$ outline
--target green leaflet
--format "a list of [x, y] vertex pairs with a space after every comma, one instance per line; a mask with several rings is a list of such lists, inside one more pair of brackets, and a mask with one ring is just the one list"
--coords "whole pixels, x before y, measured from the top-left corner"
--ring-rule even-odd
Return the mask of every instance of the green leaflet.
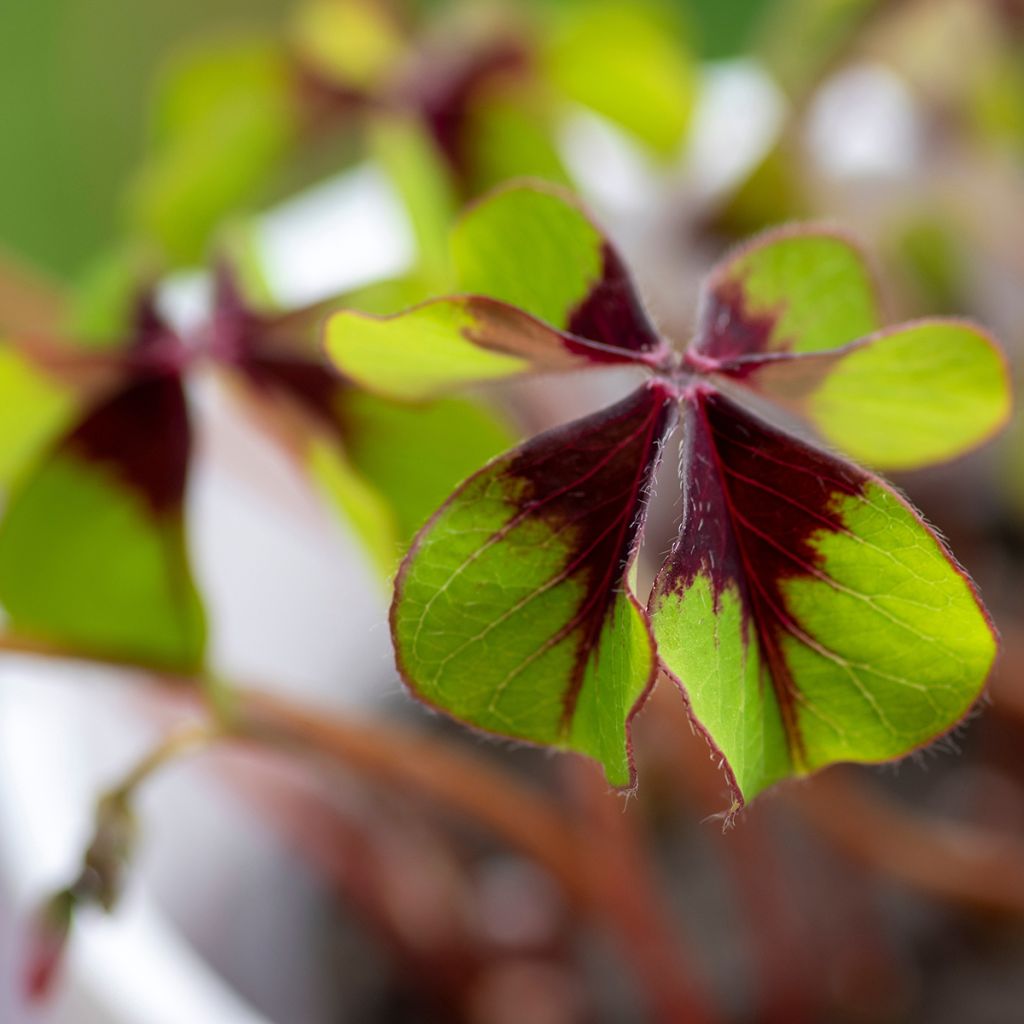
[[793, 579], [786, 588], [787, 605], [794, 617], [822, 645], [820, 652], [794, 636], [784, 639], [785, 655], [800, 683], [806, 705], [800, 712], [807, 768], [813, 770], [837, 760], [884, 761], [899, 757], [948, 731], [962, 719], [980, 694], [996, 653], [996, 641], [972, 586], [919, 516], [890, 488], [876, 480], [867, 485], [863, 496], [840, 501], [835, 512], [849, 533], [820, 530], [811, 543], [820, 557], [824, 579]]
[[[324, 338], [328, 355], [350, 380], [374, 394], [406, 400], [418, 400], [460, 385], [520, 375], [532, 368], [528, 357], [501, 350], [502, 339], [508, 336], [513, 344], [521, 333], [503, 322], [530, 319], [513, 309], [501, 310], [496, 303], [458, 298], [431, 302], [394, 316], [378, 317], [346, 310], [329, 317]], [[535, 333], [553, 333], [537, 323]], [[487, 339], [483, 345], [476, 343], [475, 338]], [[562, 351], [556, 340], [553, 351]]]
[[452, 231], [452, 252], [458, 288], [507, 302], [560, 329], [567, 329], [573, 312], [601, 281], [604, 267], [604, 237], [579, 206], [559, 189], [538, 185], [513, 185], [497, 189], [467, 209]]
[[276, 166], [290, 145], [298, 124], [287, 61], [269, 45], [257, 40], [192, 52], [183, 56], [167, 77], [156, 110], [153, 153], [138, 175], [128, 203], [131, 222], [144, 238], [158, 244], [164, 256], [173, 263], [193, 264], [203, 256], [210, 234], [227, 213], [233, 213], [263, 198]]
[[771, 352], [807, 352], [833, 348], [875, 331], [881, 326], [874, 287], [860, 252], [844, 237], [810, 225], [772, 230], [741, 247], [713, 270], [705, 285], [703, 309], [698, 337], [690, 352], [724, 362]]
[[583, 753], [602, 762], [610, 784], [623, 787], [634, 784], [627, 732], [630, 717], [653, 681], [655, 662], [652, 640], [627, 582], [648, 489], [664, 437], [674, 421], [674, 402], [660, 386], [648, 385], [609, 410], [546, 433], [497, 459], [463, 484], [420, 533], [402, 566], [396, 585], [391, 620], [401, 674], [419, 698], [487, 731]]
[[662, 156], [669, 157], [678, 152], [690, 121], [697, 89], [697, 76], [687, 50], [682, 44], [680, 26], [672, 21], [665, 6], [633, 0], [599, 0], [570, 6], [559, 17], [545, 56], [549, 75], [564, 97], [591, 109], [619, 125]]
[[73, 392], [50, 377], [14, 346], [0, 343], [0, 488], [6, 489], [14, 477], [37, 456], [66, 422], [77, 403]]
[[858, 459], [879, 468], [904, 469], [921, 467], [957, 456], [989, 438], [1007, 422], [1011, 410], [1007, 368], [1003, 356], [985, 331], [965, 322], [935, 319], [900, 325], [835, 351], [793, 360], [767, 361], [753, 370], [745, 366], [744, 382], [806, 417], [826, 440]]
[[704, 308], [698, 338], [687, 357], [695, 367], [724, 373], [805, 417], [826, 440], [877, 467], [903, 469], [927, 465], [962, 453], [992, 435], [1008, 418], [1010, 401], [1005, 363], [989, 336], [964, 321], [929, 319], [879, 331], [873, 286], [859, 252], [841, 237], [806, 227], [770, 232], [739, 250], [712, 273], [706, 286]]
[[89, 410], [30, 471], [23, 473], [9, 497], [0, 526], [0, 597], [12, 631], [67, 649], [177, 671], [194, 671], [201, 666], [205, 639], [204, 614], [191, 577], [184, 541], [183, 511], [190, 440], [187, 410], [181, 382], [175, 376], [142, 374], [128, 380]]
[[495, 381], [539, 371], [561, 371], [586, 367], [595, 357], [602, 361], [627, 361], [560, 334], [512, 306], [474, 295], [430, 301], [400, 314], [380, 317], [344, 310], [329, 317], [324, 333], [327, 354], [346, 377], [373, 394], [408, 401], [422, 400], [463, 385]]
[[201, 663], [205, 637], [204, 615], [188, 567], [181, 520], [155, 521], [139, 497], [108, 474], [79, 459], [59, 455], [41, 464], [12, 497], [0, 528], [0, 597], [12, 631], [66, 648], [174, 670], [193, 670]]
[[756, 631], [745, 609], [739, 585], [729, 585], [716, 594], [710, 573], [701, 573], [681, 592], [654, 591], [649, 611], [660, 659], [683, 690], [693, 723], [719, 756], [719, 764], [726, 774], [734, 796], [733, 811], [768, 787], [794, 773], [796, 769], [777, 700], [758, 646]]
[[879, 479], [764, 423], [713, 391], [698, 398], [687, 420], [687, 489], [684, 520], [676, 547], [660, 573], [649, 606], [661, 661], [687, 692], [691, 712], [725, 760], [737, 803], [750, 799], [779, 779], [841, 761], [881, 762], [902, 756], [954, 727], [978, 698], [995, 654], [995, 638], [977, 595], [946, 549], [909, 506]]

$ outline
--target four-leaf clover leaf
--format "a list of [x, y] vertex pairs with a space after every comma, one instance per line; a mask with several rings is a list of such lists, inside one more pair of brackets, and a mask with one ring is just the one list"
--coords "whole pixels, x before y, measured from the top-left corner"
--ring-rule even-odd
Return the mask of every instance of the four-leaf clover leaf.
[[[889, 483], [828, 447], [842, 446], [873, 467], [914, 467], [958, 454], [989, 436], [1008, 417], [1008, 389], [1003, 358], [985, 332], [965, 322], [934, 318], [883, 330], [871, 281], [857, 250], [839, 234], [809, 226], [770, 232], [724, 260], [705, 284], [696, 338], [678, 354], [647, 315], [618, 254], [576, 203], [549, 187], [513, 184], [470, 208], [454, 231], [453, 256], [465, 293], [428, 302], [390, 318], [340, 312], [327, 321], [326, 348], [339, 369], [366, 389], [389, 397], [422, 398], [459, 385], [533, 373], [631, 365], [648, 378], [616, 405], [525, 441], [466, 480], [420, 531], [397, 576], [391, 620], [399, 671], [416, 697], [484, 731], [581, 753], [600, 760], [611, 785], [636, 785], [629, 726], [661, 671], [678, 683], [695, 724], [722, 758], [737, 807], [777, 781], [840, 761], [877, 762], [901, 757], [956, 725], [984, 687], [997, 642], [974, 586], [938, 537]], [[682, 425], [682, 516], [677, 539], [644, 606], [634, 591], [634, 571], [654, 475], [669, 438]], [[765, 397], [804, 420], [814, 441], [764, 415]]]

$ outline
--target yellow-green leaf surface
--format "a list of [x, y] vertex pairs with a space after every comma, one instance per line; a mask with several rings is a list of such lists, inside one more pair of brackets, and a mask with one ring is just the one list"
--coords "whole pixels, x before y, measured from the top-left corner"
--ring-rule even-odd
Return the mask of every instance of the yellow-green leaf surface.
[[293, 44], [304, 62], [315, 72], [343, 88], [370, 91], [380, 88], [393, 73], [404, 52], [405, 44], [398, 27], [385, 5], [371, 0], [307, 0], [298, 7], [291, 29]]
[[981, 694], [996, 650], [993, 630], [971, 582], [912, 508], [879, 478], [771, 426], [721, 394], [709, 391], [696, 394], [687, 416], [684, 518], [678, 542], [659, 576], [649, 606], [661, 661], [686, 692], [690, 711], [724, 762], [737, 806], [782, 778], [807, 773], [838, 761], [879, 762], [901, 757], [954, 728]]
[[452, 231], [452, 251], [458, 288], [504, 301], [563, 331], [614, 347], [649, 352], [657, 351], [662, 345], [642, 308], [622, 259], [577, 202], [560, 189], [538, 183], [511, 185], [494, 191], [467, 209]]
[[188, 423], [180, 382], [156, 376], [131, 383], [91, 410], [32, 471], [25, 473], [10, 496], [0, 528], [0, 598], [12, 631], [67, 649], [181, 671], [193, 671], [201, 664], [205, 636], [204, 615], [189, 571], [182, 518], [189, 445]]
[[196, 263], [203, 255], [210, 235], [227, 214], [237, 212], [262, 199], [278, 163], [291, 144], [298, 125], [288, 63], [272, 44], [258, 40], [213, 46], [184, 55], [167, 75], [156, 109], [152, 155], [141, 170], [128, 199], [132, 226], [146, 239], [158, 244], [164, 257], [175, 263]]
[[58, 433], [77, 405], [77, 397], [71, 389], [49, 375], [21, 350], [12, 344], [0, 343], [0, 488], [6, 489], [12, 480]]
[[378, 317], [347, 310], [333, 315], [326, 323], [325, 343], [328, 356], [346, 377], [373, 394], [404, 400], [421, 400], [473, 383], [495, 381], [534, 372], [582, 369], [592, 362], [629, 361], [562, 334], [511, 306], [476, 295], [432, 301], [395, 316]]
[[654, 680], [655, 658], [648, 627], [628, 583], [650, 484], [664, 438], [675, 419], [675, 399], [660, 385], [651, 383], [609, 409], [537, 437], [495, 460], [464, 483], [421, 531], [399, 572], [391, 614], [399, 670], [416, 697], [489, 732], [587, 754], [602, 763], [610, 783], [621, 788], [635, 784], [627, 723]]
[[547, 187], [521, 185], [500, 189], [471, 208], [453, 232], [453, 252], [459, 283], [469, 294], [428, 302], [393, 317], [372, 317], [352, 311], [338, 312], [327, 321], [325, 335], [326, 352], [342, 373], [365, 389], [387, 397], [417, 400], [470, 383], [498, 380], [530, 372], [580, 369], [590, 364], [621, 363], [660, 364], [667, 356], [667, 348], [648, 320], [618, 255], [578, 206]]
[[597, 0], [568, 6], [559, 13], [548, 46], [546, 65], [553, 83], [563, 96], [600, 114], [620, 126], [663, 156], [671, 156], [679, 150], [690, 120], [697, 89], [696, 71], [681, 31], [665, 5], [634, 0]]
[[806, 352], [834, 348], [873, 332], [881, 326], [874, 287], [860, 251], [841, 235], [811, 225], [772, 230], [739, 248], [716, 267], [705, 284], [698, 335], [690, 352], [701, 367], [774, 352]]
[[831, 352], [744, 366], [743, 382], [808, 418], [823, 438], [856, 459], [887, 470], [917, 468], [957, 456], [991, 437], [1009, 418], [1011, 402], [1008, 371], [1003, 356], [989, 335], [978, 327], [961, 321], [931, 319], [900, 325]]

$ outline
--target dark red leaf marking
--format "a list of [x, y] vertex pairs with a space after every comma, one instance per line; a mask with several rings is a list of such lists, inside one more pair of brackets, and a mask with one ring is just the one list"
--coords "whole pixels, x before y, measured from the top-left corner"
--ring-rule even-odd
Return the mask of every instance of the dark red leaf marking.
[[821, 558], [810, 542], [818, 531], [848, 532], [836, 509], [838, 499], [862, 494], [870, 478], [864, 471], [773, 427], [720, 393], [705, 388], [695, 393], [687, 413], [684, 516], [679, 538], [658, 582], [659, 591], [684, 591], [699, 573], [707, 573], [717, 602], [726, 586], [736, 586], [746, 615], [753, 621], [762, 654], [767, 663], [792, 749], [799, 754], [802, 744], [795, 715], [796, 687], [782, 653], [781, 638], [787, 634], [813, 642], [790, 615], [783, 591], [783, 581], [796, 577], [822, 575]]
[[728, 499], [722, 484], [717, 452], [705, 418], [695, 401], [686, 405], [682, 454], [683, 514], [679, 537], [662, 573], [665, 590], [687, 590], [699, 574], [707, 574], [711, 582], [717, 610], [721, 593], [731, 584], [738, 586], [744, 596], [746, 586], [742, 562], [730, 518]]
[[[782, 308], [756, 314], [749, 311], [745, 304], [745, 292], [742, 280], [730, 277], [720, 277], [709, 281], [701, 314], [697, 336], [688, 353], [689, 360], [701, 369], [716, 368], [705, 366], [702, 358], [724, 362], [741, 357], [768, 351], [772, 333], [782, 313]], [[774, 350], [783, 350], [788, 346], [775, 344]]]
[[346, 384], [338, 376], [322, 365], [295, 357], [263, 355], [255, 355], [242, 360], [240, 365], [251, 381], [262, 390], [279, 392], [296, 401], [332, 432], [341, 433], [339, 398]]
[[[638, 296], [622, 261], [611, 245], [606, 242], [602, 244], [602, 277], [570, 315], [567, 328], [571, 334], [615, 348], [636, 352], [653, 353], [664, 347], [664, 343], [651, 323]], [[583, 353], [596, 360], [593, 350], [587, 348]]]
[[655, 365], [661, 352], [654, 354], [606, 344], [561, 331], [508, 303], [479, 295], [466, 295], [458, 299], [471, 320], [460, 332], [467, 340], [478, 347], [527, 360], [534, 371], [581, 369], [586, 363]]
[[136, 301], [132, 324], [133, 330], [133, 346], [139, 349], [143, 349], [151, 345], [159, 339], [167, 330], [157, 310], [155, 292], [150, 288], [143, 291]]
[[538, 519], [571, 540], [563, 578], [583, 580], [587, 597], [577, 613], [556, 638], [556, 642], [578, 631], [576, 659], [572, 678], [564, 696], [564, 723], [571, 719], [582, 684], [588, 656], [592, 652], [634, 556], [647, 507], [650, 484], [666, 439], [677, 419], [677, 402], [673, 392], [654, 380], [611, 408], [536, 437], [516, 451], [502, 475], [513, 482], [526, 484], [517, 523], [528, 517]]
[[278, 316], [263, 316], [248, 307], [233, 275], [223, 264], [217, 269], [215, 309], [208, 342], [211, 353], [217, 360], [235, 366], [258, 390], [283, 394], [299, 404], [332, 432], [340, 432], [339, 397], [346, 384], [339, 376], [320, 361], [297, 354], [301, 349], [301, 326], [305, 311], [301, 310]]
[[180, 335], [165, 323], [156, 306], [154, 289], [150, 288], [143, 291], [136, 302], [131, 334], [128, 340], [122, 362], [130, 374], [148, 375], [152, 373], [163, 374], [181, 374], [186, 370], [195, 353]]
[[493, 82], [507, 76], [522, 75], [529, 67], [529, 56], [526, 50], [513, 39], [497, 40], [471, 54], [445, 55], [425, 54], [415, 74], [402, 88], [401, 97], [420, 114], [457, 179], [467, 188], [471, 183], [471, 153], [468, 148], [467, 130], [474, 105], [483, 91]]
[[156, 373], [136, 377], [92, 410], [60, 444], [59, 449], [112, 470], [119, 479], [141, 495], [156, 517], [180, 514], [184, 498], [191, 441], [191, 433], [186, 401], [181, 381], [177, 375]]

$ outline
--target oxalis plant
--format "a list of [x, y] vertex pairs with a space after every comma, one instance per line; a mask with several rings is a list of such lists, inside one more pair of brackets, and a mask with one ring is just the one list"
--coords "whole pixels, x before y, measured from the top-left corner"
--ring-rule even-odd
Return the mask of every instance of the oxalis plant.
[[[397, 574], [390, 617], [399, 671], [415, 697], [485, 732], [586, 755], [600, 762], [610, 785], [629, 790], [637, 784], [630, 726], [662, 672], [677, 685], [693, 722], [722, 764], [732, 794], [731, 813], [776, 782], [842, 761], [876, 763], [903, 757], [956, 727], [980, 697], [997, 647], [993, 626], [971, 580], [939, 537], [899, 492], [869, 468], [903, 470], [948, 460], [989, 437], [1008, 417], [1006, 366], [990, 336], [969, 322], [936, 318], [883, 327], [872, 280], [857, 249], [836, 231], [804, 225], [771, 231], [726, 257], [705, 281], [695, 335], [683, 351], [655, 327], [613, 246], [572, 198], [549, 187], [516, 183], [483, 199], [466, 213], [454, 231], [452, 253], [461, 292], [384, 318], [344, 310], [326, 321], [326, 350], [339, 369], [364, 389], [392, 399], [421, 400], [461, 386], [548, 372], [632, 369], [642, 380], [621, 402], [537, 436], [496, 458], [462, 483], [419, 532]], [[681, 518], [677, 538], [644, 603], [638, 594], [636, 564], [656, 472], [672, 438], [680, 437]]]

